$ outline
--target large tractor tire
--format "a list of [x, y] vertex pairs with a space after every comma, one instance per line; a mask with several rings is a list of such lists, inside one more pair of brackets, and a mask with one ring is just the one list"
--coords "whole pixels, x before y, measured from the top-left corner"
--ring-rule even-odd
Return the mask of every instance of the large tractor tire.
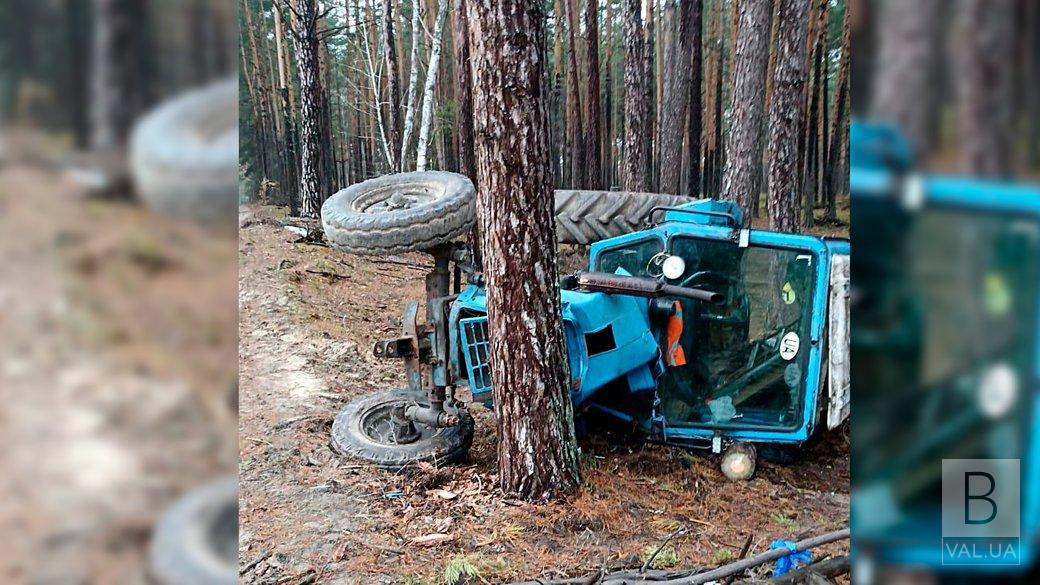
[[475, 192], [472, 182], [463, 175], [447, 172], [431, 171], [403, 173], [378, 177], [348, 187], [332, 195], [322, 206], [321, 216], [326, 238], [333, 247], [346, 252], [361, 255], [387, 255], [428, 249], [460, 239], [472, 228], [475, 220]]
[[165, 585], [232, 585], [238, 582], [237, 558], [238, 550], [238, 476], [233, 474], [190, 492], [171, 507], [161, 518], [153, 532], [150, 548], [150, 567], [157, 580]]
[[430, 406], [424, 394], [402, 389], [366, 395], [349, 403], [334, 420], [332, 430], [332, 446], [339, 453], [368, 461], [385, 469], [396, 470], [421, 462], [433, 463], [437, 465], [456, 462], [464, 458], [473, 442], [474, 421], [467, 411], [461, 410], [456, 412], [460, 417], [460, 424], [450, 427], [436, 428], [418, 422], [414, 423], [420, 437], [409, 443], [399, 443], [394, 440], [390, 418], [393, 409], [402, 404], [416, 403], [422, 406]]
[[555, 214], [557, 226], [557, 238], [560, 243], [586, 245], [601, 240], [629, 233], [643, 229], [652, 209], [658, 206], [674, 206], [690, 202], [688, 197], [664, 194], [605, 191], [556, 190], [555, 195]]
[[238, 206], [238, 80], [232, 79], [216, 83], [165, 102], [143, 117], [135, 126], [130, 141], [130, 168], [136, 191], [146, 206], [159, 213], [206, 222], [234, 224]]

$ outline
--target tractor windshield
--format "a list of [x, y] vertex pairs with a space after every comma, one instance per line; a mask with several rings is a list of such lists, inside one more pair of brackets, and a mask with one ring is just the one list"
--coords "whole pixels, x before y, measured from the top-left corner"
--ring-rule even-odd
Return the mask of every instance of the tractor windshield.
[[777, 248], [739, 246], [732, 242], [679, 236], [672, 239], [669, 254], [683, 258], [685, 271], [670, 283], [723, 293], [725, 301], [719, 305], [683, 300], [680, 343], [684, 359], [672, 362], [659, 386], [660, 408], [670, 424], [729, 428], [796, 429], [803, 423], [804, 383], [808, 362], [815, 259], [809, 253]]

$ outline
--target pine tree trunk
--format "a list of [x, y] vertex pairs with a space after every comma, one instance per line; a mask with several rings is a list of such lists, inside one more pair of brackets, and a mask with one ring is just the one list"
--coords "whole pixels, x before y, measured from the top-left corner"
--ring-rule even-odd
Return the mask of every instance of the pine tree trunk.
[[383, 18], [382, 51], [385, 62], [385, 70], [389, 103], [386, 109], [389, 117], [387, 139], [390, 146], [390, 166], [395, 173], [403, 170], [403, 161], [396, 154], [401, 147], [402, 143], [401, 95], [394, 26], [395, 21], [394, 10], [395, 0], [383, 0]]
[[766, 68], [768, 63], [769, 13], [769, 0], [741, 0], [739, 4], [739, 18], [733, 67], [731, 123], [726, 142], [726, 158], [723, 176], [722, 195], [736, 202], [746, 219], [750, 221], [754, 196], [760, 189], [760, 168], [762, 164]]
[[458, 107], [457, 133], [459, 172], [468, 177], [476, 184], [476, 172], [474, 151], [473, 117], [469, 113], [473, 111], [472, 80], [469, 46], [469, 27], [467, 17], [467, 4], [469, 0], [454, 0], [455, 6], [452, 16], [453, 20], [453, 45], [455, 76], [455, 90]]
[[[680, 184], [683, 162], [683, 138], [688, 132], [688, 124], [685, 123], [693, 97], [691, 85], [695, 77], [698, 86], [697, 107], [699, 107], [700, 62], [693, 63], [694, 52], [699, 59], [699, 46], [700, 42], [699, 25], [701, 0], [687, 0], [680, 4], [676, 33], [672, 42], [672, 62], [665, 67], [670, 74], [665, 86], [665, 96], [663, 118], [667, 122], [661, 125], [661, 136], [660, 192], [676, 194], [681, 193]], [[698, 49], [692, 48], [695, 43]]]
[[703, 77], [703, 0], [691, 0], [691, 9], [688, 45], [690, 45], [690, 78], [688, 83], [689, 95], [687, 106], [688, 111], [686, 132], [687, 152], [687, 174], [686, 195], [693, 198], [700, 197], [702, 192], [702, 174], [701, 170], [703, 113], [704, 103], [702, 89]]
[[474, 74], [474, 112], [479, 183], [477, 206], [487, 282], [490, 352], [499, 440], [498, 460], [502, 491], [537, 500], [576, 491], [580, 478], [561, 313], [548, 130], [545, 11], [541, 0], [467, 0]]
[[587, 81], [585, 123], [586, 144], [584, 146], [586, 156], [585, 185], [588, 189], [598, 190], [602, 188], [601, 154], [602, 156], [601, 135], [600, 78], [599, 43], [599, 11], [598, 0], [586, 0], [585, 5], [587, 71], [586, 76]]
[[621, 0], [623, 9], [624, 61], [624, 151], [621, 163], [621, 175], [622, 189], [628, 191], [645, 192], [649, 190], [648, 172], [649, 166], [650, 142], [647, 135], [651, 132], [649, 106], [649, 79], [646, 75], [646, 46], [641, 15], [641, 0]]
[[606, 28], [604, 80], [604, 123], [601, 162], [604, 172], [604, 185], [607, 190], [611, 189], [614, 184], [614, 151], [615, 147], [614, 132], [615, 125], [614, 120], [614, 86], [613, 63], [614, 27], [613, 0], [608, 0], [606, 7]]
[[322, 141], [322, 100], [318, 58], [319, 47], [316, 27], [317, 9], [315, 0], [294, 0], [296, 6], [293, 25], [293, 36], [300, 88], [300, 135], [301, 151], [299, 199], [301, 203], [300, 216], [307, 218], [319, 218], [322, 199], [320, 180], [322, 161], [321, 145]]
[[928, 147], [929, 140], [929, 119], [937, 101], [935, 72], [938, 67], [938, 42], [940, 23], [940, 11], [951, 3], [944, 0], [887, 0], [882, 4], [876, 28], [879, 32], [879, 45], [875, 64], [871, 110], [872, 118], [896, 125], [907, 139], [916, 152]]
[[809, 15], [809, 3], [805, 0], [777, 0], [777, 39], [773, 77], [772, 94], [769, 107], [768, 146], [769, 191], [768, 206], [771, 229], [786, 232], [798, 232], [800, 224], [798, 210], [800, 187], [798, 167], [800, 135], [804, 113], [804, 94], [806, 86], [806, 58]]
[[1014, 0], [958, 0], [960, 44], [956, 47], [960, 74], [957, 81], [957, 94], [960, 150], [962, 171], [986, 177], [1005, 178], [1012, 174], [1013, 158], [1012, 154], [1013, 126]]
[[564, 8], [566, 12], [569, 43], [567, 94], [567, 111], [569, 148], [571, 155], [571, 188], [582, 189], [585, 185], [585, 144], [586, 138], [582, 116], [578, 62], [578, 29], [576, 12], [572, 0], [564, 0]]

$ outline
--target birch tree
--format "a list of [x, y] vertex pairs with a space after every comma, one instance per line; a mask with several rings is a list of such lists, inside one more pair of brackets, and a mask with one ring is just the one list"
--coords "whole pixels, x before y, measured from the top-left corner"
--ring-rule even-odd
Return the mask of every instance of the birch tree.
[[438, 0], [439, 4], [437, 18], [432, 36], [432, 43], [430, 59], [425, 84], [423, 96], [422, 114], [417, 151], [417, 170], [422, 171], [426, 170], [429, 135], [433, 116], [434, 90], [438, 72], [442, 42], [442, 32], [447, 13], [448, 4], [449, 0]]

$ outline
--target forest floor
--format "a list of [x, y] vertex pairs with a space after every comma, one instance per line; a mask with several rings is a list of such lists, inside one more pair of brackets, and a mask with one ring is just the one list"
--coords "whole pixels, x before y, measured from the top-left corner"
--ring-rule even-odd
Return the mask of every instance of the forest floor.
[[[471, 582], [497, 583], [522, 578], [582, 575], [602, 566], [638, 565], [670, 535], [685, 527], [657, 557], [655, 567], [713, 566], [733, 561], [749, 537], [752, 554], [766, 550], [772, 541], [847, 527], [849, 511], [849, 461], [847, 433], [830, 433], [814, 445], [803, 462], [785, 467], [762, 462], [754, 479], [736, 484], [723, 479], [715, 458], [657, 446], [624, 443], [597, 435], [581, 441], [583, 481], [581, 494], [564, 502], [534, 505], [506, 498], [496, 488], [496, 445], [492, 412], [476, 408], [476, 438], [467, 460], [459, 465], [392, 473], [339, 456], [328, 447], [332, 420], [345, 403], [364, 394], [405, 385], [400, 363], [375, 359], [369, 349], [377, 339], [398, 334], [405, 301], [422, 298], [427, 258], [420, 254], [368, 259], [343, 254], [326, 247], [292, 242], [296, 236], [272, 224], [255, 223], [240, 230], [240, 559], [245, 583], [440, 583], [467, 571]], [[563, 257], [570, 270], [581, 265], [581, 256], [568, 248]], [[825, 546], [817, 554], [848, 553], [848, 542]], [[255, 217], [278, 213], [272, 208], [254, 208], [247, 213]]]
[[152, 583], [146, 555], [152, 526], [169, 504], [187, 490], [236, 468], [237, 452], [233, 395], [237, 356], [235, 275], [237, 249], [233, 234], [156, 216], [131, 201], [93, 199], [67, 174], [45, 165], [0, 160], [0, 389], [4, 476], [0, 481], [0, 533], [8, 536], [0, 556], [0, 580], [6, 583]]

